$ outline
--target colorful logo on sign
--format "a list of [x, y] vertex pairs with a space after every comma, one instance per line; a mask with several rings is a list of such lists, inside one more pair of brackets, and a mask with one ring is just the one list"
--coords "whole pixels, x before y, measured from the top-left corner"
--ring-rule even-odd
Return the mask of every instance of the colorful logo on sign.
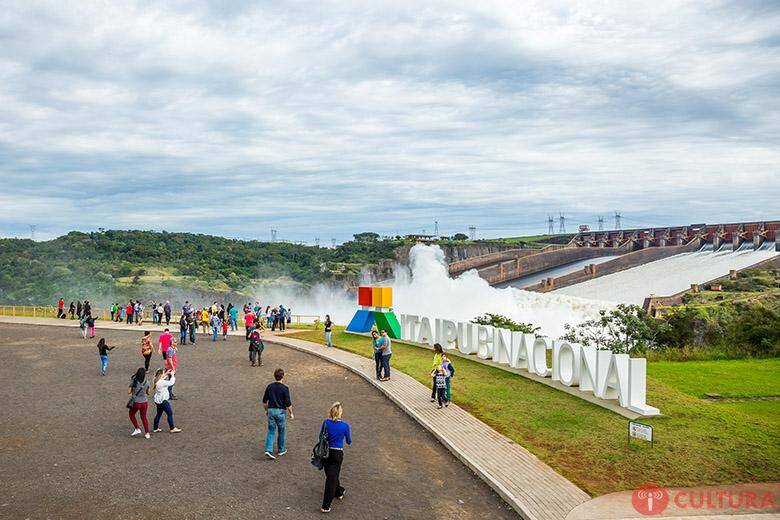
[[401, 335], [401, 327], [392, 309], [393, 301], [392, 287], [378, 287], [360, 286], [357, 293], [359, 308], [346, 328], [348, 332], [369, 333], [375, 325], [378, 330], [385, 329], [390, 338], [399, 339]]

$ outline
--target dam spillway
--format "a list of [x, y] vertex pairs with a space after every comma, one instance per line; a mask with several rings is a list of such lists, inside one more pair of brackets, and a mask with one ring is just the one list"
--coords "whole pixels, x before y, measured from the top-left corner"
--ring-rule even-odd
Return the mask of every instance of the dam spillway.
[[767, 243], [755, 250], [752, 243], [745, 243], [735, 251], [729, 242], [716, 250], [709, 243], [696, 252], [682, 253], [593, 279], [553, 291], [558, 294], [618, 303], [642, 304], [645, 298], [651, 295], [672, 295], [688, 289], [691, 284], [702, 283], [727, 275], [730, 270], [740, 270], [779, 255], [774, 243]]

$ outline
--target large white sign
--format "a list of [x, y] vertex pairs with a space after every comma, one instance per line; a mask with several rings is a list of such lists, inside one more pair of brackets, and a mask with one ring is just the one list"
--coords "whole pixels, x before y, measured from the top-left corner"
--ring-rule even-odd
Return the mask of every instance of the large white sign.
[[[400, 315], [402, 339], [432, 345], [437, 342], [445, 349], [456, 349], [463, 354], [474, 354], [481, 359], [487, 359], [543, 377], [549, 377], [568, 387], [578, 387], [581, 392], [589, 392], [599, 399], [616, 400], [619, 406], [645, 416], [660, 415], [660, 410], [646, 404], [646, 358], [631, 358], [626, 354], [615, 354], [610, 351], [563, 341], [477, 324], [409, 315]], [[548, 367], [547, 351], [552, 351], [551, 362]]]

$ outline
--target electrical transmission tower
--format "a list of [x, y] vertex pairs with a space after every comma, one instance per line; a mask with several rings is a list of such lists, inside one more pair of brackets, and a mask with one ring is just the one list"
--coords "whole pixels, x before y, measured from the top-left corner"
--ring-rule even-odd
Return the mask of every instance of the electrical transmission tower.
[[336, 240], [335, 238], [331, 238], [331, 240], [332, 248], [336, 249]]
[[603, 231], [604, 229], [604, 218], [601, 216], [599, 216], [598, 219], [598, 231]]
[[277, 230], [275, 229], [271, 229], [272, 241], [272, 242], [276, 242], [277, 232]]
[[476, 227], [474, 226], [470, 226], [469, 229], [469, 234], [470, 240], [476, 240]]
[[560, 212], [559, 217], [559, 233], [565, 233], [565, 222], [566, 218], [564, 214]]
[[35, 240], [35, 232], [37, 228], [37, 225], [30, 225], [31, 240]]
[[615, 225], [615, 229], [620, 231], [621, 227], [621, 220], [622, 216], [619, 212], [615, 211], [614, 215]]
[[548, 234], [552, 235], [553, 233], [554, 235], [554, 219], [552, 215], [548, 215], [547, 224], [548, 222]]
[[437, 237], [439, 236], [439, 233], [438, 220], [435, 220], [435, 225], [434, 236]]
[[315, 246], [318, 247], [320, 246], [320, 239], [319, 237], [315, 237]]

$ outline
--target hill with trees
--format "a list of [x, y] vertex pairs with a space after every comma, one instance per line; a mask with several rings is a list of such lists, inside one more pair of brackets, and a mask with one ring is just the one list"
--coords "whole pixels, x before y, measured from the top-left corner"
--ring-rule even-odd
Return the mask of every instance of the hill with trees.
[[385, 240], [361, 237], [332, 249], [280, 242], [247, 241], [200, 234], [145, 231], [109, 231], [87, 233], [74, 231], [53, 240], [38, 242], [27, 239], [0, 239], [0, 302], [33, 305], [50, 304], [55, 296], [64, 295], [66, 299], [91, 298], [95, 301], [134, 297], [145, 297], [152, 288], [163, 287], [171, 291], [177, 289], [239, 294], [258, 284], [284, 282], [292, 282], [307, 285], [325, 281], [343, 281], [357, 276], [362, 267], [393, 257], [395, 249], [405, 242], [393, 239]]

